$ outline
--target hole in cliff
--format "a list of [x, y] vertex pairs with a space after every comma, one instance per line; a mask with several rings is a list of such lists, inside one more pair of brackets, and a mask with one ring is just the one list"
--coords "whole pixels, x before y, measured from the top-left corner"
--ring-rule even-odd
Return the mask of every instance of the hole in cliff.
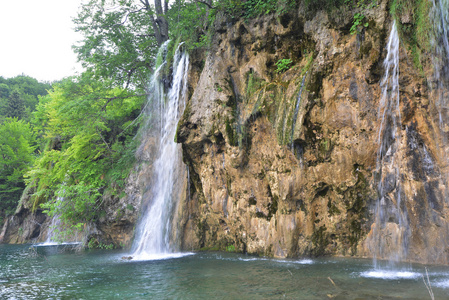
[[305, 206], [304, 201], [300, 199], [301, 200], [297, 200], [295, 204], [296, 204], [296, 209], [297, 211], [302, 210], [300, 211], [306, 212], [306, 210]]
[[248, 32], [244, 25], [242, 25], [244, 24], [240, 25], [239, 30], [239, 34], [242, 35], [248, 33]]
[[284, 28], [287, 28], [289, 25], [291, 21], [291, 16], [287, 14], [284, 15], [280, 17], [280, 22]]
[[306, 143], [304, 140], [300, 139], [295, 139], [297, 140], [293, 140], [293, 142], [292, 149], [294, 154], [297, 159], [302, 159], [303, 157], [306, 145]]
[[266, 218], [265, 214], [263, 212], [259, 211], [256, 212], [256, 217], [259, 218]]
[[316, 189], [315, 194], [316, 192], [316, 196], [320, 196], [322, 197], [326, 196], [326, 195], [328, 192], [330, 188], [329, 187], [329, 186], [323, 183], [320, 183]]
[[33, 231], [29, 237], [30, 239], [34, 239], [39, 237], [40, 233], [40, 226], [36, 226]]
[[248, 200], [248, 203], [251, 205], [255, 205], [257, 204], [257, 200], [256, 200], [255, 196], [251, 196]]
[[[216, 144], [219, 146], [223, 146], [225, 144], [225, 140], [223, 134], [221, 132], [217, 132], [219, 133], [214, 134]], [[216, 150], [217, 154], [224, 152], [222, 147], [218, 147]]]

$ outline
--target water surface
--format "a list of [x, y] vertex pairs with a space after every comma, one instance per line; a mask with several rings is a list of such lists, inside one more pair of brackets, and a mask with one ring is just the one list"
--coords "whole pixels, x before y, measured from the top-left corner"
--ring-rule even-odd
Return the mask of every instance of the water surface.
[[[174, 258], [143, 261], [130, 261], [121, 259], [126, 253], [115, 251], [87, 251], [75, 252], [70, 250], [69, 246], [51, 246], [30, 248], [30, 245], [0, 245], [0, 299], [431, 299], [420, 275], [426, 273], [423, 265], [403, 266], [396, 270], [373, 270], [372, 260], [333, 258], [311, 259], [297, 259], [299, 260], [262, 258], [230, 253], [201, 253]], [[449, 299], [449, 267], [428, 266], [430, 280], [436, 299]]]

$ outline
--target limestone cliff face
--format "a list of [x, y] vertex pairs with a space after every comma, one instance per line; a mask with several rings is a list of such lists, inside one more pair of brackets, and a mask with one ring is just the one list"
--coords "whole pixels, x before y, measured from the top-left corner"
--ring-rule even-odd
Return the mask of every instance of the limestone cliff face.
[[[373, 230], [376, 226], [376, 204], [378, 200], [379, 168], [377, 163], [379, 125], [378, 108], [381, 97], [380, 80], [383, 73], [382, 62], [386, 54], [385, 48], [392, 21], [387, 8], [387, 2], [383, 1], [379, 6], [366, 13], [370, 25], [355, 34], [350, 34], [353, 12], [343, 10], [329, 14], [323, 11], [307, 16], [302, 7], [294, 13], [278, 17], [268, 16], [255, 20], [217, 20], [211, 49], [207, 55], [196, 57], [190, 80], [192, 94], [177, 132], [178, 142], [182, 143], [184, 159], [189, 168], [189, 197], [180, 204], [183, 208], [178, 225], [181, 232], [181, 248], [186, 249], [235, 247], [238, 251], [283, 257], [330, 254], [387, 257], [397, 248], [406, 247], [407, 256], [399, 259], [447, 262], [447, 210], [444, 198], [446, 161], [439, 149], [441, 139], [432, 102], [427, 93], [425, 79], [419, 75], [405, 49], [400, 49], [400, 98], [401, 106], [400, 163], [402, 203], [393, 196], [396, 188], [393, 183], [382, 204], [389, 207], [375, 239]], [[405, 232], [393, 217], [398, 205], [404, 207], [408, 222]], [[278, 72], [276, 63], [283, 59], [291, 59], [292, 63], [287, 71]]]

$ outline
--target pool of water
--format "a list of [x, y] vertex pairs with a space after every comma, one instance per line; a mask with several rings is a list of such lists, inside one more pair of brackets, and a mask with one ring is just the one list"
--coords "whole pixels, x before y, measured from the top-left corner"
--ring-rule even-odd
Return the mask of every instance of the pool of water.
[[[115, 251], [85, 251], [75, 252], [68, 246], [33, 247], [29, 245], [0, 245], [0, 299], [430, 299], [429, 293], [424, 284], [422, 276], [425, 272], [425, 266], [419, 265], [398, 266], [394, 269], [374, 269], [371, 260], [338, 258], [303, 259], [297, 260], [262, 258], [230, 253], [201, 253], [150, 260], [123, 260], [127, 253]], [[436, 299], [449, 299], [449, 268], [445, 266], [427, 266], [430, 281]]]

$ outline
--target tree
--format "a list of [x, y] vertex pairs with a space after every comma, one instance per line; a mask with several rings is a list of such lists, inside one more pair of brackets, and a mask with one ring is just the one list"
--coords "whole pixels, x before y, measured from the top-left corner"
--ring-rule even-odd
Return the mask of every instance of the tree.
[[6, 117], [16, 117], [27, 120], [31, 113], [35, 108], [38, 102], [38, 98], [47, 94], [47, 92], [52, 86], [48, 83], [42, 83], [31, 77], [22, 75], [6, 79], [0, 76], [0, 121]]
[[169, 25], [167, 20], [165, 16], [168, 11], [168, 1], [164, 0], [164, 7], [162, 8], [161, 0], [154, 0], [155, 5], [155, 9], [156, 17], [148, 0], [140, 0], [144, 8], [149, 14], [152, 24], [156, 39], [159, 47], [160, 46], [169, 39]]
[[100, 0], [92, 0], [82, 6], [80, 12], [75, 20], [76, 30], [84, 35], [84, 40], [73, 48], [86, 69], [95, 73], [98, 78], [107, 78], [112, 79], [114, 83], [126, 88], [131, 87], [145, 88], [149, 75], [152, 71], [153, 63], [158, 47], [169, 38], [168, 31], [169, 26], [165, 15], [168, 10], [168, 1], [156, 0], [154, 9], [147, 0], [112, 0], [107, 2]]
[[24, 121], [16, 118], [8, 118], [0, 127], [0, 209], [7, 214], [11, 214], [15, 209], [25, 186], [23, 177], [34, 160], [34, 152], [36, 148], [35, 136], [30, 125]]
[[17, 90], [14, 90], [10, 95], [7, 100], [5, 110], [5, 115], [6, 117], [22, 119], [25, 117], [25, 107], [24, 102], [20, 94]]
[[5, 83], [0, 83], [0, 98], [8, 98], [10, 93], [10, 87]]
[[49, 83], [39, 82], [34, 78], [24, 75], [20, 75], [15, 77], [6, 79], [6, 84], [9, 86], [10, 90], [17, 90], [21, 96], [24, 101], [24, 105], [31, 111], [33, 111], [35, 107], [38, 102], [38, 97], [46, 95], [51, 86]]
[[[134, 121], [139, 114], [143, 99], [121, 88], [109, 88], [110, 82], [93, 80], [92, 73], [86, 72], [78, 77], [68, 78], [55, 85], [46, 97], [42, 98], [33, 115], [37, 131], [47, 139], [49, 146], [37, 160], [27, 175], [27, 183], [36, 186], [33, 207], [37, 208], [41, 205], [51, 214], [58, 214], [65, 223], [74, 225], [92, 221], [100, 209], [100, 201], [104, 188], [122, 186], [134, 160], [134, 138], [137, 126]], [[56, 201], [56, 196], [64, 198], [63, 205]]]

